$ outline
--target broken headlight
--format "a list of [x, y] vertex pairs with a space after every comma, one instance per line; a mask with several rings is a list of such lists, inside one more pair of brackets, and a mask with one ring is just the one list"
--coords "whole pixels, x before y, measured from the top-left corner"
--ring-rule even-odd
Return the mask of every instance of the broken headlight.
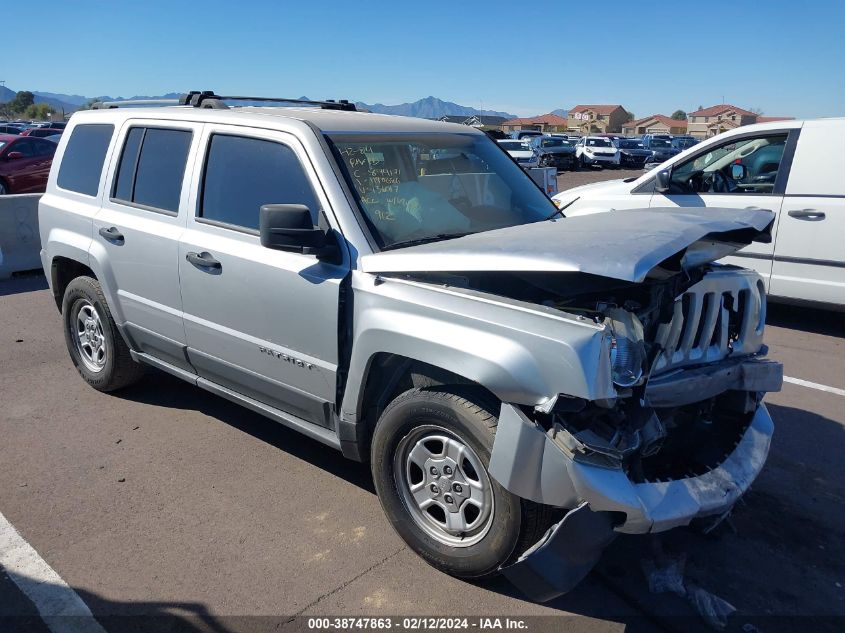
[[611, 331], [610, 349], [612, 377], [614, 384], [621, 387], [631, 387], [635, 385], [642, 379], [646, 353], [643, 338], [643, 326], [635, 314], [621, 308], [611, 308], [604, 313]]

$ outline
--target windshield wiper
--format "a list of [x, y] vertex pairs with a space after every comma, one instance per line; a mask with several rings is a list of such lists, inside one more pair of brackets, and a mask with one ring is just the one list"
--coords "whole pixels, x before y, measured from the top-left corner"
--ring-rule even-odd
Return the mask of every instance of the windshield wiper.
[[433, 242], [462, 237], [474, 233], [472, 232], [461, 232], [459, 233], [445, 233], [397, 242], [385, 246], [382, 250], [389, 250], [419, 245]]

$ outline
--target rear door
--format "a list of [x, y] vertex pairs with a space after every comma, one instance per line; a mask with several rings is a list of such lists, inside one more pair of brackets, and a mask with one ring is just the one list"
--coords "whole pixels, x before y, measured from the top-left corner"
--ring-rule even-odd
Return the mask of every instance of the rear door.
[[333, 424], [332, 407], [336, 399], [336, 375], [338, 363], [338, 319], [341, 285], [349, 266], [319, 261], [316, 256], [261, 247], [259, 236], [259, 211], [262, 204], [305, 204], [312, 212], [313, 222], [327, 228], [328, 202], [302, 144], [291, 133], [207, 124], [202, 143], [203, 155], [197, 165], [196, 201], [180, 244], [179, 266], [189, 358], [200, 376], [231, 390], [326, 428]]
[[[712, 144], [671, 167], [671, 189], [665, 193], [653, 193], [650, 203], [650, 207], [715, 207], [745, 209], [756, 208], [773, 211], [777, 215], [772, 230], [772, 241], [768, 243], [753, 243], [736, 254], [720, 261], [754, 269], [761, 274], [768, 288], [772, 271], [772, 264], [781, 208], [795, 142], [799, 131], [800, 130], [769, 130], [733, 136], [721, 143]], [[745, 177], [733, 179], [733, 165], [745, 167]]]
[[845, 144], [845, 125], [840, 121], [817, 120], [804, 123], [795, 151], [795, 156], [786, 190], [775, 251], [770, 293], [781, 297], [845, 305], [845, 182], [843, 175], [841, 152]]
[[107, 187], [101, 209], [94, 218], [93, 244], [105, 254], [101, 259], [107, 268], [108, 282], [113, 287], [124, 323], [125, 332], [132, 340], [134, 348], [185, 370], [191, 370], [185, 355], [185, 338], [178, 273], [178, 245], [185, 226], [190, 174], [189, 165], [202, 128], [199, 123], [128, 120], [119, 132], [118, 142], [107, 177]]

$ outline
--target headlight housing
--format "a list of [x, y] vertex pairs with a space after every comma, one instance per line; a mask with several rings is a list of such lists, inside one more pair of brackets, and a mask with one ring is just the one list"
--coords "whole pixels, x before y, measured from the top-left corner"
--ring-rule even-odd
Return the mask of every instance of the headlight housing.
[[611, 331], [610, 349], [612, 380], [615, 385], [625, 388], [631, 387], [642, 381], [646, 356], [643, 328], [641, 323], [635, 314], [621, 308], [613, 308], [604, 312]]

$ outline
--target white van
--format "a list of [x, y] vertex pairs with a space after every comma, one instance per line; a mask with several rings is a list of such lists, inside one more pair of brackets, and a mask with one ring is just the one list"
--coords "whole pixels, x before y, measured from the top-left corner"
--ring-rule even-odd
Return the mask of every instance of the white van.
[[695, 145], [640, 177], [592, 184], [567, 190], [554, 196], [555, 204], [568, 216], [645, 207], [712, 207], [745, 209], [755, 207], [774, 211], [777, 215], [770, 244], [755, 243], [722, 261], [756, 269], [764, 278], [770, 297], [775, 300], [818, 303], [830, 308], [845, 309], [845, 176], [841, 156], [845, 143], [845, 118], [804, 121], [787, 120], [740, 127]]

